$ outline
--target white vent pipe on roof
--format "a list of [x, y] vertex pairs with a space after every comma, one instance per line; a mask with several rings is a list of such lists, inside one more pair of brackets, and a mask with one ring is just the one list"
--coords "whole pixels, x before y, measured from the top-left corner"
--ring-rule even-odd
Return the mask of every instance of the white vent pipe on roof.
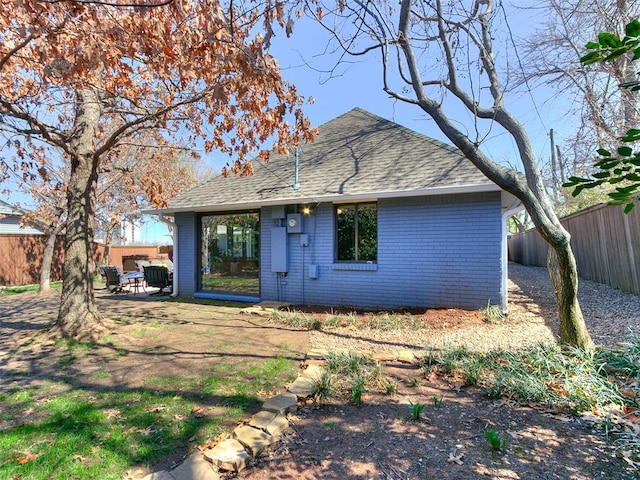
[[295, 147], [294, 152], [294, 183], [292, 187], [293, 190], [298, 190], [300, 185], [299, 184], [299, 151], [298, 147]]

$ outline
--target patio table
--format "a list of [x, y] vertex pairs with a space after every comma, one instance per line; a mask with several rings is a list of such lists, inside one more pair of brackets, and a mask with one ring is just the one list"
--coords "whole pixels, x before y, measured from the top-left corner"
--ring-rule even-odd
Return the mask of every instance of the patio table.
[[141, 285], [144, 292], [146, 293], [146, 289], [144, 279], [144, 272], [132, 271], [134, 272], [127, 272], [124, 276], [127, 280], [129, 284], [130, 288], [135, 294], [139, 293]]

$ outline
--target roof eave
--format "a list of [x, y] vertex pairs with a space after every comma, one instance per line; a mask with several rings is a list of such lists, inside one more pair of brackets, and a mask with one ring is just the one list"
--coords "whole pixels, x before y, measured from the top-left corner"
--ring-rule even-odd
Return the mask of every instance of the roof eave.
[[197, 212], [235, 211], [256, 209], [268, 206], [294, 204], [331, 203], [374, 200], [393, 198], [403, 198], [421, 196], [492, 192], [502, 191], [493, 181], [481, 184], [422, 188], [409, 190], [370, 192], [354, 194], [334, 194], [316, 195], [301, 197], [300, 195], [288, 197], [276, 198], [244, 202], [238, 202], [219, 204], [214, 204], [191, 207], [168, 208], [155, 210], [145, 210], [141, 213], [152, 215], [172, 215], [176, 213]]

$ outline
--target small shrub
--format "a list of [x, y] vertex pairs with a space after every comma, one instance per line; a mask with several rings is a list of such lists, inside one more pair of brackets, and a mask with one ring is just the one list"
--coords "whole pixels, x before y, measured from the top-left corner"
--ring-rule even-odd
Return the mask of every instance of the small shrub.
[[372, 330], [389, 331], [398, 329], [402, 326], [402, 322], [401, 318], [396, 315], [388, 313], [382, 313], [380, 314], [369, 314], [366, 316], [365, 325], [368, 328]]
[[341, 316], [342, 326], [345, 327], [352, 327], [356, 325], [357, 323], [357, 316], [356, 312], [349, 312], [348, 314]]
[[331, 351], [327, 360], [327, 369], [338, 375], [349, 376], [373, 365], [373, 362], [365, 356], [359, 355], [352, 353], [339, 354]]
[[502, 307], [498, 305], [491, 305], [489, 300], [486, 307], [482, 308], [480, 311], [486, 323], [495, 323], [501, 320], [505, 317]]
[[315, 391], [316, 389], [316, 397], [319, 401], [327, 398], [333, 395], [334, 391], [333, 387], [334, 379], [330, 372], [325, 371], [316, 382]]
[[331, 314], [326, 317], [323, 323], [323, 328], [326, 329], [334, 329], [338, 328], [342, 326], [342, 322], [341, 317], [337, 315]]
[[504, 439], [493, 429], [489, 429], [491, 430], [485, 431], [485, 437], [489, 443], [493, 451], [497, 451], [501, 450], [504, 446]]
[[359, 377], [355, 377], [352, 379], [351, 394], [351, 398], [354, 404], [358, 406], [362, 404], [362, 394], [367, 393], [367, 391], [365, 388], [365, 382], [363, 378]]
[[310, 316], [298, 311], [288, 312], [281, 312], [273, 311], [270, 316], [270, 320], [295, 328], [314, 330], [320, 330], [322, 326], [320, 321], [312, 315]]
[[421, 414], [424, 408], [424, 404], [422, 404], [418, 402], [414, 404], [414, 403], [410, 402], [410, 406], [412, 413], [412, 420], [416, 421], [420, 421]]
[[387, 381], [385, 385], [384, 390], [387, 395], [393, 395], [398, 392], [397, 391], [397, 384], [394, 382], [387, 380]]

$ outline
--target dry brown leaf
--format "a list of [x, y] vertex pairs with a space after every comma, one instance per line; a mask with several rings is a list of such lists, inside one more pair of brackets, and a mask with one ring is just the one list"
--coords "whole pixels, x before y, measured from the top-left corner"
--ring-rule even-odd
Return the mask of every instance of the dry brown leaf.
[[32, 461], [36, 460], [39, 456], [38, 454], [29, 453], [25, 454], [25, 455], [17, 457], [16, 461], [17, 461], [18, 464], [23, 465]]
[[454, 449], [454, 450], [450, 452], [447, 461], [449, 463], [455, 463], [459, 465], [463, 465], [462, 457], [465, 456], [463, 452], [458, 453], [457, 449]]
[[458, 393], [460, 393], [461, 388], [465, 386], [465, 383], [463, 382], [451, 382], [453, 383], [449, 384], [449, 388], [457, 392]]

